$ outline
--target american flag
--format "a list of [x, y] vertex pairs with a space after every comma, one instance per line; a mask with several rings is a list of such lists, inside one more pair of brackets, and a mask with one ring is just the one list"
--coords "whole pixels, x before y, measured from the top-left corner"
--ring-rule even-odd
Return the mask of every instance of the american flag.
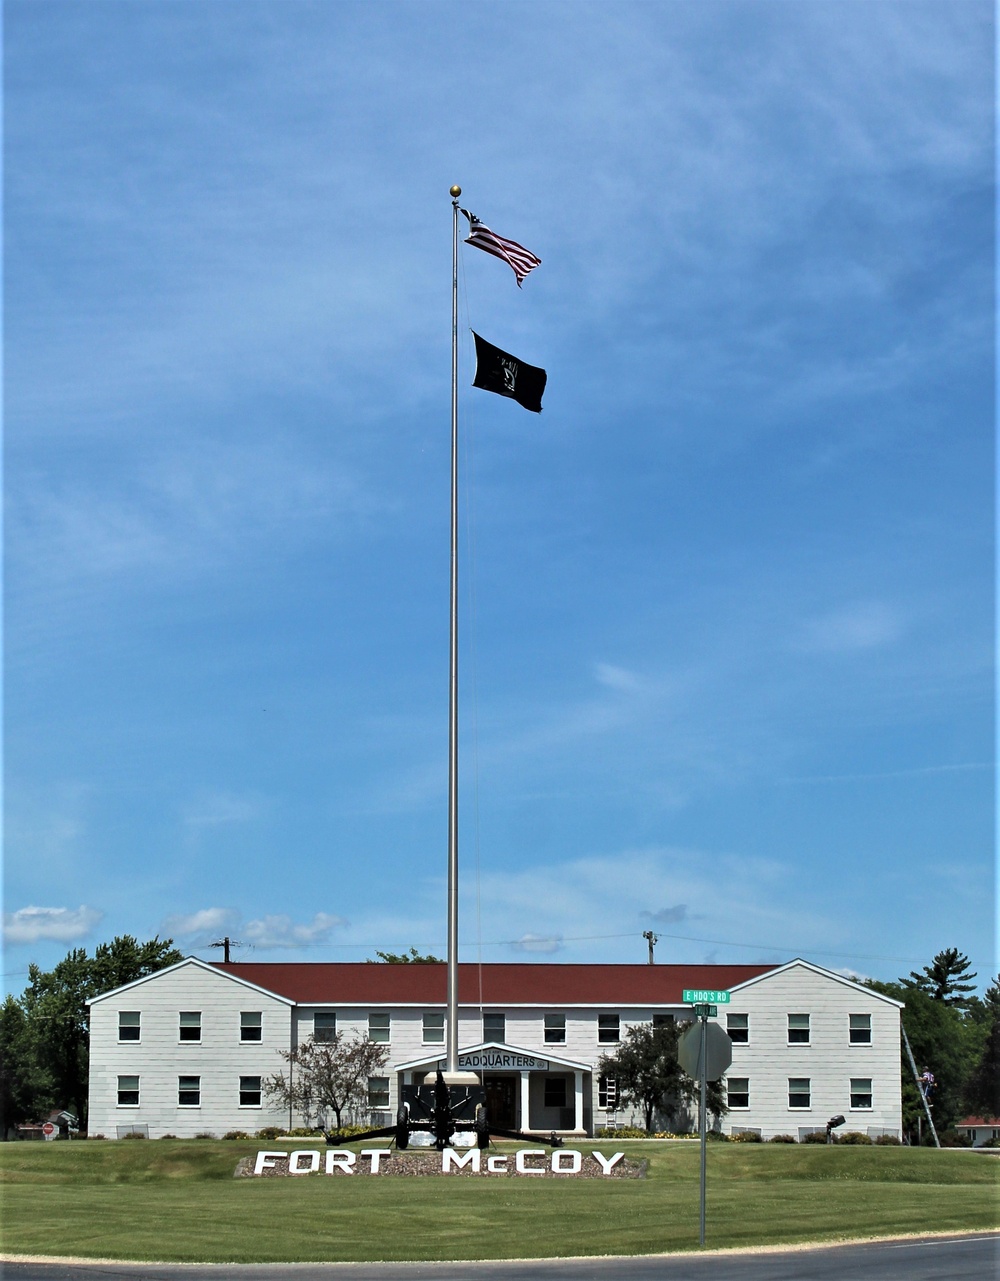
[[519, 288], [527, 274], [542, 262], [539, 258], [516, 242], [499, 236], [488, 228], [473, 214], [462, 208], [463, 215], [469, 220], [471, 233], [465, 242], [496, 256], [506, 262], [514, 271]]

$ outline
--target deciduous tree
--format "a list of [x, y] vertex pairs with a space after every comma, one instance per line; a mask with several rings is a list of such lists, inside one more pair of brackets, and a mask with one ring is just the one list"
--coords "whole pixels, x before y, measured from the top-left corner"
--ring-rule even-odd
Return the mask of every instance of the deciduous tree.
[[[669, 1023], [656, 1027], [644, 1023], [628, 1027], [618, 1052], [601, 1056], [598, 1070], [604, 1076], [615, 1079], [620, 1098], [642, 1109], [646, 1132], [652, 1132], [655, 1111], [692, 1104], [699, 1087], [682, 1069], [677, 1060], [677, 1045], [679, 1033], [685, 1029], [685, 1024]], [[715, 1118], [723, 1115], [726, 1109], [719, 1082], [710, 1083], [708, 1094], [708, 1109]]]
[[320, 1042], [311, 1037], [289, 1051], [279, 1051], [280, 1057], [289, 1065], [287, 1074], [279, 1071], [264, 1081], [264, 1090], [269, 1099], [297, 1110], [308, 1120], [313, 1119], [325, 1128], [330, 1111], [336, 1117], [336, 1130], [341, 1129], [344, 1112], [358, 1112], [367, 1102], [368, 1079], [383, 1067], [389, 1056], [388, 1048], [356, 1033], [336, 1032], [331, 1039]]

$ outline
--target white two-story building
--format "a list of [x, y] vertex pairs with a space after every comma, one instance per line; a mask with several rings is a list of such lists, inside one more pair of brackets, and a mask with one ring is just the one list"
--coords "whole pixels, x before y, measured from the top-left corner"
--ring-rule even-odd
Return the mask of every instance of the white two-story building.
[[[730, 1004], [719, 1006], [719, 1020], [733, 1041], [733, 1062], [726, 1079], [729, 1110], [721, 1128], [800, 1137], [842, 1114], [845, 1130], [900, 1134], [900, 1003], [804, 960], [781, 965], [640, 965], [470, 964], [459, 966], [459, 1064], [481, 1074], [493, 1125], [584, 1136], [605, 1125], [633, 1121], [612, 1079], [598, 1068], [602, 1055], [615, 1053], [629, 1026], [690, 1018], [684, 989], [730, 990]], [[337, 1032], [357, 1033], [386, 1046], [388, 1058], [382, 1074], [369, 1079], [368, 1106], [359, 1121], [391, 1125], [402, 1085], [414, 1082], [445, 1061], [446, 966], [434, 964], [213, 963], [192, 958], [91, 1000], [89, 1132], [114, 1137], [137, 1131], [152, 1138], [303, 1125], [314, 1121], [269, 1103], [263, 1082], [287, 1063], [279, 1056], [309, 1037], [328, 1040]], [[681, 1128], [690, 1118], [665, 1114], [663, 1124]]]

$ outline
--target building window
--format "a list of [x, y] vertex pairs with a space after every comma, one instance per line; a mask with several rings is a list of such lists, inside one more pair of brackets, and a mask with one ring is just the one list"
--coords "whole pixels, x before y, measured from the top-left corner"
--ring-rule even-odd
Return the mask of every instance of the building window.
[[200, 1106], [200, 1076], [178, 1076], [178, 1106], [195, 1107]]
[[565, 1077], [546, 1077], [544, 1081], [544, 1108], [563, 1108], [567, 1106], [566, 1100], [567, 1096], [566, 1081]]
[[652, 1018], [652, 1026], [654, 1030], [661, 1027], [672, 1026], [676, 1020], [674, 1014], [660, 1014], [654, 1014]]
[[620, 1039], [620, 1019], [618, 1015], [605, 1014], [598, 1016], [598, 1043], [618, 1043]]
[[811, 1105], [811, 1082], [809, 1078], [788, 1078], [788, 1106], [792, 1109], [808, 1109]]
[[390, 1043], [390, 1014], [386, 1012], [370, 1012], [368, 1022], [368, 1037], [371, 1042], [385, 1044]]
[[140, 1012], [134, 1011], [120, 1011], [118, 1018], [118, 1041], [140, 1041]]
[[788, 1044], [808, 1044], [810, 1040], [810, 1014], [788, 1014]]
[[324, 1013], [316, 1012], [314, 1016], [314, 1024], [313, 1039], [319, 1043], [335, 1043], [337, 1038], [337, 1018], [336, 1013]]
[[613, 1077], [600, 1076], [598, 1082], [598, 1103], [600, 1108], [610, 1110], [616, 1109], [618, 1097], [617, 1079]]
[[749, 1078], [734, 1078], [727, 1078], [727, 1102], [730, 1109], [742, 1109], [749, 1108]]
[[871, 1014], [849, 1014], [849, 1040], [851, 1044], [863, 1044], [868, 1045], [872, 1043]]
[[118, 1106], [139, 1106], [139, 1083], [140, 1079], [138, 1075], [118, 1075]]
[[868, 1078], [851, 1078], [850, 1085], [850, 1105], [852, 1109], [872, 1109], [872, 1080]]
[[505, 1013], [483, 1013], [483, 1041], [504, 1044], [506, 1039]]
[[368, 1105], [374, 1109], [388, 1109], [390, 1097], [390, 1082], [389, 1077], [368, 1077]]
[[262, 1085], [260, 1076], [239, 1076], [239, 1106], [244, 1107], [261, 1107]]
[[438, 1013], [425, 1013], [423, 1017], [423, 1044], [443, 1044], [445, 1040], [445, 1015]]
[[566, 1042], [566, 1025], [565, 1016], [561, 1015], [547, 1014], [544, 1019], [544, 1042], [552, 1044]]
[[260, 1042], [262, 1038], [262, 1012], [249, 1012], [243, 1011], [240, 1015], [240, 1039], [244, 1042]]
[[727, 1032], [733, 1044], [749, 1044], [749, 1015], [745, 1013], [727, 1013]]
[[179, 1040], [183, 1042], [201, 1042], [201, 1012], [183, 1011], [179, 1015]]

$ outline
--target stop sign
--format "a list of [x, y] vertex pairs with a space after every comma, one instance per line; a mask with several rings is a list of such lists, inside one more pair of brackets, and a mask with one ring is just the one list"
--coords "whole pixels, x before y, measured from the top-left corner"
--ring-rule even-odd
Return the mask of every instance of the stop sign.
[[679, 1063], [686, 1073], [696, 1080], [700, 1080], [699, 1065], [701, 1038], [703, 1034], [706, 1038], [705, 1051], [706, 1081], [718, 1080], [731, 1065], [733, 1056], [732, 1042], [727, 1033], [717, 1024], [699, 1020], [682, 1035], [678, 1043], [677, 1055]]
[[42, 1127], [42, 1132], [46, 1139], [50, 1139], [56, 1134], [56, 1126], [50, 1122], [45, 1122]]

